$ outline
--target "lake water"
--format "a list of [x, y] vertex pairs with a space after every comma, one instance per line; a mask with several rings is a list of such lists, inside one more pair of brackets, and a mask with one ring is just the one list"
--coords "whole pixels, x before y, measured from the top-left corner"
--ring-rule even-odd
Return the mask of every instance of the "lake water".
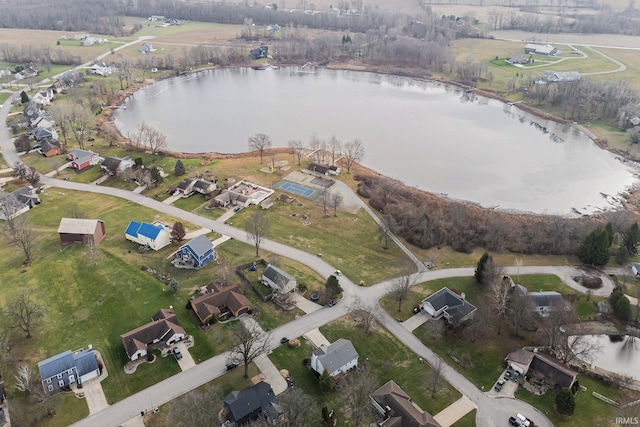
[[629, 336], [614, 337], [612, 340], [608, 335], [591, 335], [585, 337], [588, 342], [596, 342], [603, 350], [595, 355], [592, 364], [603, 369], [621, 374], [630, 376], [637, 380], [640, 380], [640, 338]]
[[172, 151], [234, 153], [248, 151], [248, 137], [263, 132], [272, 138], [274, 147], [285, 147], [290, 140], [299, 139], [307, 143], [313, 134], [322, 139], [327, 139], [334, 135], [343, 142], [361, 139], [366, 151], [362, 164], [411, 186], [489, 207], [552, 214], [589, 213], [616, 206], [620, 195], [636, 182], [636, 178], [630, 164], [597, 147], [590, 139], [573, 127], [537, 118], [501, 102], [481, 97], [450, 86], [400, 77], [358, 72], [317, 69], [311, 71], [294, 68], [260, 71], [243, 68], [213, 70], [162, 81], [144, 88], [134, 94], [114, 116], [116, 124], [124, 135], [135, 129], [136, 124], [145, 121], [166, 135]]

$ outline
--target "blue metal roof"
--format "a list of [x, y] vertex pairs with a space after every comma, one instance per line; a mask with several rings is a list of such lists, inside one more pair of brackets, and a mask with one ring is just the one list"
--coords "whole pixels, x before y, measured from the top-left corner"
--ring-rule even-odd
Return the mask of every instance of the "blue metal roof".
[[141, 224], [140, 222], [135, 221], [131, 221], [129, 225], [125, 231], [125, 234], [128, 235], [132, 236], [137, 237], [139, 228], [140, 228]]
[[38, 363], [38, 367], [40, 372], [40, 376], [42, 380], [55, 376], [59, 373], [67, 371], [75, 366], [73, 354], [70, 350], [68, 350]]
[[91, 348], [86, 350], [83, 350], [73, 354], [73, 356], [78, 373], [79, 376], [82, 376], [86, 374], [98, 370], [98, 365], [97, 360], [94, 352]]
[[144, 222], [140, 226], [138, 230], [138, 234], [149, 238], [155, 240], [155, 239], [163, 228], [163, 227], [159, 225], [155, 225]]

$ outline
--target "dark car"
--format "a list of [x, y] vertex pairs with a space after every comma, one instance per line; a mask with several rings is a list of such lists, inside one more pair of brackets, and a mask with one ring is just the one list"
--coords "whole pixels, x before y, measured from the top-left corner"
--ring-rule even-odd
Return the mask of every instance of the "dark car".
[[287, 343], [288, 341], [289, 343], [289, 338], [285, 337], [284, 337], [280, 339], [280, 343], [283, 344]]
[[226, 363], [226, 370], [230, 370], [235, 368], [240, 365], [238, 363], [234, 361], [231, 361]]
[[331, 300], [328, 304], [329, 307], [332, 307], [336, 305], [337, 304], [336, 300]]
[[509, 380], [511, 377], [511, 371], [506, 371], [504, 375], [504, 379], [507, 380]]
[[241, 206], [237, 206], [232, 210], [235, 212], [239, 212], [242, 208]]
[[512, 381], [514, 382], [518, 382], [519, 378], [519, 374], [516, 372], [515, 371], [511, 378]]
[[518, 424], [518, 423], [515, 417], [511, 416], [509, 419], [509, 421], [510, 425], [515, 426], [519, 425]]
[[498, 380], [494, 388], [497, 391], [501, 391], [502, 388], [505, 383], [505, 380], [503, 379], [499, 379], [501, 380]]
[[183, 359], [182, 358], [183, 356], [179, 348], [177, 347], [173, 347], [172, 351], [176, 359], [177, 360]]

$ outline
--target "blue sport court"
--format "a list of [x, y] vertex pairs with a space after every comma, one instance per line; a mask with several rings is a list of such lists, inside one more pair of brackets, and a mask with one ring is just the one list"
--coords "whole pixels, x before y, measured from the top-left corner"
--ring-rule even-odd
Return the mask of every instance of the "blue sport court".
[[317, 190], [294, 182], [286, 181], [279, 186], [279, 189], [307, 198], [309, 198], [315, 194]]

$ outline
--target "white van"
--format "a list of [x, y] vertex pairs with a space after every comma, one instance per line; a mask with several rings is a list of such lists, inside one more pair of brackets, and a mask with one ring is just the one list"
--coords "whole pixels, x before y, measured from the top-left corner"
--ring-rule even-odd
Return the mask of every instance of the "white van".
[[529, 427], [530, 425], [530, 421], [525, 417], [521, 414], [518, 413], [516, 416], [516, 419], [519, 424], [519, 426], [525, 427]]

